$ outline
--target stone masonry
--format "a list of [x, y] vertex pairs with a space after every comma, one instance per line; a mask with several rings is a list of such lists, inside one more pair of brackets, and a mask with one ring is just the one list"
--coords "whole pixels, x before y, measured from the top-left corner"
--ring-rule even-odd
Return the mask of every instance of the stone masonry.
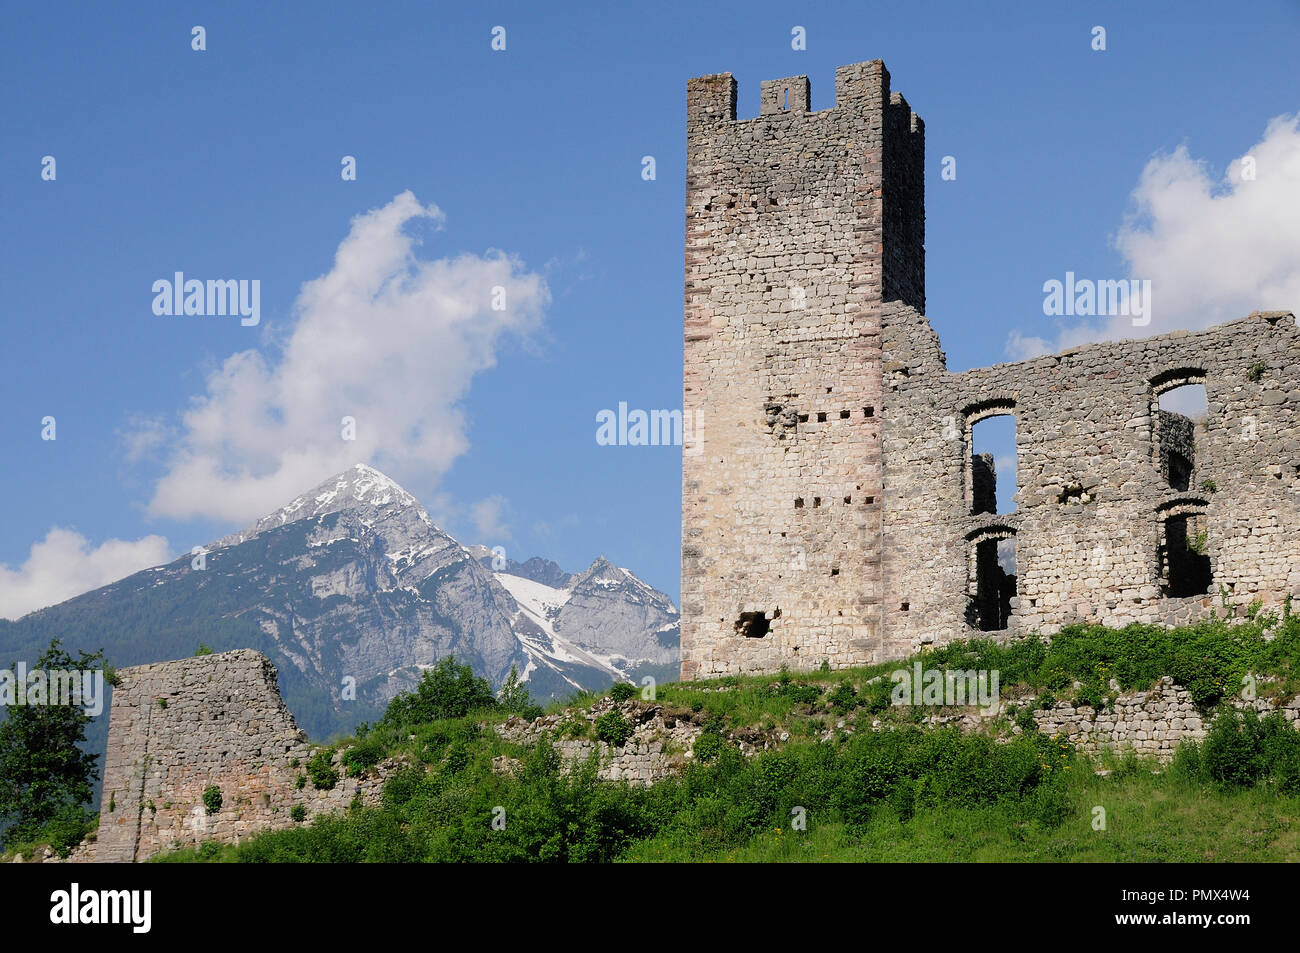
[[[1172, 678], [1164, 677], [1151, 690], [1118, 694], [1113, 703], [1100, 709], [1060, 701], [1052, 708], [1033, 712], [1039, 730], [1050, 735], [1060, 735], [1084, 752], [1095, 753], [1107, 749], [1119, 752], [1128, 751], [1165, 760], [1171, 758], [1182, 741], [1201, 741], [1205, 738], [1211, 717], [1198, 710], [1189, 692], [1176, 684]], [[1258, 698], [1251, 702], [1235, 699], [1231, 703], [1239, 710], [1252, 710], [1262, 716], [1278, 710], [1293, 727], [1300, 727], [1300, 697], [1294, 697], [1279, 705], [1270, 699]]]
[[[1070, 622], [1179, 624], [1257, 602], [1276, 606], [1300, 591], [1300, 482], [1300, 335], [1289, 312], [1262, 312], [1206, 330], [1083, 346], [1052, 356], [953, 373], [924, 312], [923, 123], [896, 92], [881, 61], [838, 68], [835, 107], [812, 112], [806, 76], [763, 83], [759, 117], [736, 119], [736, 81], [727, 73], [688, 81], [684, 354], [684, 407], [708, 422], [698, 453], [683, 455], [682, 582], [682, 679], [741, 672], [857, 665], [903, 657], [921, 646], [980, 633], [1053, 632]], [[974, 424], [1000, 414], [1016, 418], [1018, 488], [1014, 513], [995, 513], [992, 468], [971, 450]], [[1203, 424], [1159, 409], [1160, 395], [1188, 383], [1204, 385], [1209, 409]], [[996, 553], [1014, 549], [1014, 568], [1003, 573]]]
[[[341, 812], [358, 795], [365, 804], [377, 804], [382, 782], [395, 766], [381, 763], [368, 777], [347, 777], [335, 753], [334, 768], [341, 778], [333, 788], [317, 790], [309, 781], [300, 788], [297, 782], [314, 750], [280, 697], [275, 666], [260, 652], [246, 649], [118, 670], [120, 682], [113, 691], [98, 834], [91, 859], [100, 862], [140, 862], [160, 851], [210, 839], [234, 844], [255, 831], [293, 826], [292, 808], [302, 805], [307, 823], [316, 815]], [[223, 796], [220, 809], [209, 815], [202, 798], [208, 785], [215, 785]]]

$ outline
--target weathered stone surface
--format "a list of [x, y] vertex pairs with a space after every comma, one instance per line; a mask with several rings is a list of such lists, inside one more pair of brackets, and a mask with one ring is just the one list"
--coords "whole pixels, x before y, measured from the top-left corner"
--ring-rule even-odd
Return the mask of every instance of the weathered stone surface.
[[[1206, 725], [1189, 692], [1176, 684], [1171, 677], [1164, 677], [1152, 691], [1120, 693], [1113, 704], [1099, 711], [1089, 707], [1074, 708], [1062, 701], [1050, 709], [1034, 711], [1034, 716], [1038, 729], [1046, 734], [1064, 736], [1084, 752], [1095, 753], [1106, 748], [1117, 751], [1128, 750], [1166, 760], [1173, 756], [1180, 741], [1202, 741], [1206, 734]], [[1300, 698], [1293, 698], [1279, 705], [1271, 699], [1261, 697], [1249, 702], [1234, 698], [1232, 704], [1239, 710], [1253, 710], [1261, 715], [1278, 709], [1293, 727], [1300, 727]]]
[[[874, 61], [837, 70], [835, 107], [810, 113], [805, 77], [764, 84], [761, 116], [736, 120], [736, 81], [727, 73], [688, 82], [684, 405], [705, 420], [700, 442], [683, 457], [682, 582], [682, 677], [872, 663], [984, 631], [1053, 633], [1069, 622], [1183, 624], [1258, 602], [1275, 608], [1300, 589], [1300, 469], [1300, 336], [1291, 313], [1261, 312], [1205, 330], [1083, 346], [1021, 362], [952, 373], [924, 310], [923, 124], [890, 87], [884, 64]], [[1008, 413], [1016, 418], [1018, 477], [1015, 513], [995, 514], [993, 471], [972, 449], [972, 429], [980, 420]], [[1203, 425], [1159, 408], [1160, 394], [1184, 384], [1204, 384], [1209, 409]], [[995, 549], [1014, 540], [1016, 575], [1000, 575]]]
[[[317, 790], [309, 781], [301, 788], [296, 784], [314, 750], [280, 697], [275, 666], [261, 652], [239, 650], [118, 670], [120, 681], [113, 694], [98, 835], [92, 851], [87, 844], [69, 859], [119, 863], [143, 860], [162, 850], [211, 839], [232, 844], [259, 830], [292, 826], [292, 807], [302, 805], [307, 821], [318, 814], [340, 812], [358, 796], [364, 804], [377, 804], [382, 782], [396, 768], [395, 762], [382, 763], [362, 777], [346, 777], [339, 752], [334, 753], [334, 769], [341, 777], [333, 789]], [[220, 809], [209, 815], [202, 799], [208, 785], [215, 785], [223, 796]]]

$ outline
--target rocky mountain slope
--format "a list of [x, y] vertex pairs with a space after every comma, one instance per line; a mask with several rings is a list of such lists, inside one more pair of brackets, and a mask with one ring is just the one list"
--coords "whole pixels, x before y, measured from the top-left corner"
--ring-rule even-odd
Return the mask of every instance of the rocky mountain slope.
[[188, 656], [201, 642], [218, 651], [246, 647], [262, 650], [278, 664], [285, 699], [305, 729], [318, 738], [376, 716], [393, 695], [417, 683], [421, 671], [451, 653], [498, 686], [515, 667], [539, 700], [567, 695], [579, 688], [602, 688], [619, 679], [675, 677], [678, 654], [677, 610], [666, 596], [601, 557], [581, 573], [568, 573], [542, 558], [492, 569], [490, 550], [466, 548], [435, 525], [419, 501], [379, 471], [361, 464], [328, 480], [245, 529], [212, 543], [200, 560], [186, 556], [12, 622], [0, 622], [0, 657], [31, 660], [55, 636], [68, 648], [104, 649], [111, 663], [121, 666]]

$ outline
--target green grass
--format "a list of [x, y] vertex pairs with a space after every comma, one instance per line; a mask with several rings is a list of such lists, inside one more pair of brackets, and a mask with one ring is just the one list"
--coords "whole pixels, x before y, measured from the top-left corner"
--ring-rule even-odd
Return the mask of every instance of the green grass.
[[[1092, 759], [1033, 729], [1014, 735], [1013, 714], [988, 720], [976, 735], [916, 724], [936, 708], [889, 706], [890, 672], [910, 661], [860, 668], [661, 685], [655, 701], [667, 712], [703, 723], [709, 745], [680, 775], [644, 789], [597, 779], [594, 759], [565, 774], [551, 746], [525, 747], [502, 740], [491, 727], [511, 713], [465, 701], [470, 676], [447, 668], [425, 687], [421, 702], [397, 701], [380, 724], [362, 727], [344, 760], [351, 774], [392, 756], [409, 762], [385, 787], [382, 804], [259, 835], [237, 846], [206, 844], [164, 857], [160, 861], [312, 862], [479, 861], [1061, 861], [1066, 862], [1300, 860], [1300, 735], [1281, 720], [1220, 715], [1204, 743], [1184, 745], [1171, 765], [1106, 754]], [[925, 668], [998, 669], [1003, 691], [1105, 702], [1111, 678], [1125, 690], [1144, 688], [1165, 674], [1188, 686], [1207, 713], [1236, 691], [1245, 673], [1271, 677], [1260, 690], [1286, 695], [1300, 670], [1300, 626], [1294, 618], [1269, 618], [1258, 616], [1237, 626], [1215, 621], [1184, 629], [1071, 627], [1048, 642], [1033, 637], [1006, 644], [981, 639], [951, 644], [919, 656]], [[790, 735], [780, 748], [746, 758], [726, 736], [753, 730]], [[548, 711], [587, 710], [600, 696], [586, 693]], [[496, 774], [491, 760], [502, 753], [521, 762], [515, 773]], [[802, 831], [791, 827], [796, 814], [807, 821]], [[1098, 808], [1104, 809], [1105, 829], [1097, 829]], [[491, 824], [504, 811], [504, 829]]]

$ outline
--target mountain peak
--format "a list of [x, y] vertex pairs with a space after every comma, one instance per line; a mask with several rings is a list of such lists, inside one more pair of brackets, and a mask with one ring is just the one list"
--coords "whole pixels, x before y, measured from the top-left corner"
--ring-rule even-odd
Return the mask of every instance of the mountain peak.
[[224, 537], [213, 544], [213, 548], [236, 545], [265, 532], [302, 519], [308, 519], [346, 510], [375, 510], [382, 517], [413, 508], [418, 519], [432, 527], [432, 521], [413, 495], [380, 471], [364, 463], [358, 463], [326, 480], [274, 512], [263, 517], [244, 530]]

